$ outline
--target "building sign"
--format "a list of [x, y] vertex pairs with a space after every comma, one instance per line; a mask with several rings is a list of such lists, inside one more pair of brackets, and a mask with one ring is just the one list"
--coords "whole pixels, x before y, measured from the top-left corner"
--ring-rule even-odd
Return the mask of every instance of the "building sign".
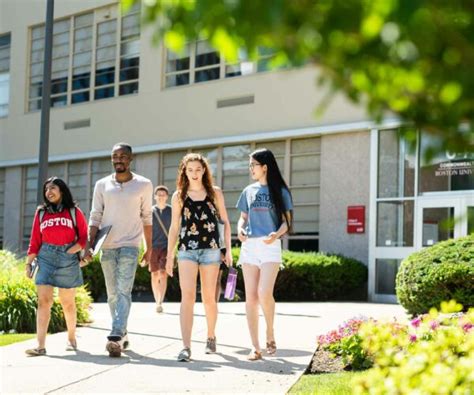
[[348, 206], [347, 219], [347, 233], [365, 233], [365, 206]]

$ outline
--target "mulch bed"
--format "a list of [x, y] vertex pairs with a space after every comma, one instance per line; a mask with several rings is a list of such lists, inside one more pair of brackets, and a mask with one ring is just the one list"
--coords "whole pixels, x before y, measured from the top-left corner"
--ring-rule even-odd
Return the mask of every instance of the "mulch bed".
[[308, 367], [306, 374], [310, 374], [331, 373], [340, 372], [348, 370], [343, 363], [341, 357], [334, 357], [332, 353], [318, 348], [315, 352], [312, 359], [311, 363]]

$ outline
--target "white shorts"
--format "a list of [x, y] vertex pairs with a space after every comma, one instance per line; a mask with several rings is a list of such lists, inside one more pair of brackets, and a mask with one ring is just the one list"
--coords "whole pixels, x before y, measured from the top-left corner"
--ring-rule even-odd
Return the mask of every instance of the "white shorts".
[[251, 264], [260, 267], [264, 263], [282, 263], [282, 257], [281, 240], [279, 239], [275, 240], [272, 244], [265, 244], [264, 241], [265, 237], [259, 237], [257, 238], [249, 238], [244, 242], [242, 243], [239, 260], [239, 264]]

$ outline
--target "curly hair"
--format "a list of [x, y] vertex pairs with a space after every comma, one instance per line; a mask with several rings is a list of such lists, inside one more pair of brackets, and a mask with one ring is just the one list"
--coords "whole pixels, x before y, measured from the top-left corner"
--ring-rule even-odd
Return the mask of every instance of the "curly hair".
[[217, 208], [216, 203], [216, 196], [215, 191], [213, 187], [213, 179], [211, 170], [207, 160], [204, 156], [198, 153], [189, 153], [184, 156], [180, 162], [178, 172], [176, 183], [179, 198], [182, 206], [186, 197], [189, 186], [189, 181], [186, 175], [186, 168], [189, 162], [200, 162], [204, 170], [202, 181], [203, 185], [206, 190], [207, 195], [210, 199], [214, 206]]

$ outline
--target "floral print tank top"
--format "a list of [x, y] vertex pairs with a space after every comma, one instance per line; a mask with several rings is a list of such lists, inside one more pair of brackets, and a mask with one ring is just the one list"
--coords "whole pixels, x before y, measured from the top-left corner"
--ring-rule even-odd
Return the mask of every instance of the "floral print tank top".
[[181, 227], [178, 246], [179, 250], [215, 249], [218, 249], [219, 235], [217, 225], [217, 209], [207, 195], [205, 200], [193, 201], [188, 195], [184, 202], [182, 212]]

